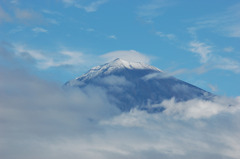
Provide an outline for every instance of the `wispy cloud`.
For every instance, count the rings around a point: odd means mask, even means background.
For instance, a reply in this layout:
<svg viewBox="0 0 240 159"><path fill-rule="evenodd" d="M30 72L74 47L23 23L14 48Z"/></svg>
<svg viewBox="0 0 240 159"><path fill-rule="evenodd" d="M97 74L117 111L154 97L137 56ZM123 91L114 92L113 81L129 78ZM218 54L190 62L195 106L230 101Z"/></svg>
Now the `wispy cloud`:
<svg viewBox="0 0 240 159"><path fill-rule="evenodd" d="M79 51L74 51L64 48L59 51L54 52L50 52L45 50L32 49L26 46L27 45L17 44L13 44L7 48L7 46L1 46L0 44L0 49L7 50L11 50L11 57L14 59L18 59L25 60L25 63L28 64L32 65L39 69L48 69L54 67L71 67L72 69L79 68L77 69L82 68L86 66L90 67L98 64L102 64L104 62L109 62L116 59L117 58L121 58L124 60L135 62L139 62L148 63L150 62L150 58L146 55L142 53L138 52L134 50L120 50L106 53L99 56L88 54L84 54L83 52ZM4 57L8 52L4 51ZM91 63L87 61L91 59Z"/></svg>
<svg viewBox="0 0 240 159"><path fill-rule="evenodd" d="M33 32L38 33L47 33L49 31L45 29L40 27L36 27L32 29Z"/></svg>
<svg viewBox="0 0 240 159"><path fill-rule="evenodd" d="M215 15L209 15L208 17L204 17L200 19L197 21L195 26L191 28L194 29L196 31L205 28L211 28L215 30L213 31L217 31L223 35L230 37L240 38L240 21L239 23L240 16L240 3L238 3L230 7L225 11L221 13L219 13Z"/></svg>
<svg viewBox="0 0 240 159"><path fill-rule="evenodd" d="M69 6L73 6L84 10L87 12L96 12L101 5L106 3L107 2L109 1L107 0L96 0L92 1L89 3L83 3L82 1L76 0L62 0L63 2L64 3Z"/></svg>
<svg viewBox="0 0 240 159"><path fill-rule="evenodd" d="M46 14L55 15L61 16L63 15L59 12L45 9L43 9L42 12Z"/></svg>
<svg viewBox="0 0 240 159"><path fill-rule="evenodd" d="M78 5L76 7L84 9L86 12L93 12L98 11L96 10L100 7L99 6L107 2L109 0L99 0L95 1L86 6Z"/></svg>
<svg viewBox="0 0 240 159"><path fill-rule="evenodd" d="M219 56L215 56L215 57L211 59L211 63L209 61L209 64L214 63L213 64L213 66L212 67L216 69L219 69L231 71L236 73L240 73L240 62L233 59L231 59Z"/></svg>
<svg viewBox="0 0 240 159"><path fill-rule="evenodd" d="M53 67L71 66L75 66L80 65L83 63L83 53L79 52L65 50L48 55L47 53L42 51L38 50L29 49L22 45L15 45L14 50L15 48L15 54L19 57L25 59L31 59L31 61L35 61L36 65L37 68L42 69L47 69Z"/></svg>
<svg viewBox="0 0 240 159"><path fill-rule="evenodd" d="M111 39L115 39L116 41L117 37L114 35L109 35L108 38Z"/></svg>
<svg viewBox="0 0 240 159"><path fill-rule="evenodd" d="M192 41L191 43L190 41L190 45L189 43L190 48L189 50L194 53L198 54L200 56L200 60L202 63L206 63L209 60L211 52L212 52L211 50L211 46L207 45L204 43L197 41Z"/></svg>
<svg viewBox="0 0 240 159"><path fill-rule="evenodd" d="M111 86L111 90L115 89L113 90L119 92L120 92L124 90L123 87L128 85L132 85L132 83L127 80L124 76L119 76L111 75L109 76L108 76L102 79L101 83L106 84Z"/></svg>
<svg viewBox="0 0 240 159"><path fill-rule="evenodd" d="M64 51L59 52L63 55L69 58L62 60L58 61L60 62L54 62L56 63L52 65L54 66L58 66L77 65L84 63L83 54L82 52L74 51L62 50Z"/></svg>
<svg viewBox="0 0 240 159"><path fill-rule="evenodd" d="M42 61L40 60L46 61L49 59L41 53L42 52L36 50L26 49L24 46L20 45L15 45L14 48L16 52L14 53L18 56L23 57L29 57L38 61Z"/></svg>
<svg viewBox="0 0 240 159"><path fill-rule="evenodd" d="M170 2L165 0L151 0L151 1L145 4L138 7L137 14L140 18L144 19L145 22L147 22L151 23L153 19L164 13L164 8L168 7L174 4Z"/></svg>
<svg viewBox="0 0 240 159"><path fill-rule="evenodd" d="M194 70L199 73L204 73L211 70L216 69L225 70L230 71L236 73L240 73L240 64L237 60L226 57L220 56L221 55L216 55L212 49L214 47L205 43L194 40L189 43L189 51L190 51L199 55L200 59L200 61L203 65L196 69ZM230 52L231 50L232 52L232 48L230 48ZM229 48L227 49L228 51L229 49Z"/></svg>
<svg viewBox="0 0 240 159"><path fill-rule="evenodd" d="M162 33L164 32L157 31L155 34L160 37L166 38L170 40L173 40L177 37L173 34L168 34Z"/></svg>

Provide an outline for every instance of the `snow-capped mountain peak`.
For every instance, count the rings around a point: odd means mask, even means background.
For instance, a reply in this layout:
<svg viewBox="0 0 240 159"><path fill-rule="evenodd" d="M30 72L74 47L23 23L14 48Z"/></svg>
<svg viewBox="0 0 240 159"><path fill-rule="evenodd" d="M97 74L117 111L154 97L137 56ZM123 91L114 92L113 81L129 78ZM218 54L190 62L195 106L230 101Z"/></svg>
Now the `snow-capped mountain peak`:
<svg viewBox="0 0 240 159"><path fill-rule="evenodd" d="M117 106L120 110L125 111L129 111L133 108L137 108L142 110L146 110L149 112L160 112L164 110L161 106L161 102L173 98L177 101L184 101L196 98L206 99L210 99L212 96L212 94L201 89L195 86L180 80L171 76L166 76L164 72L157 68L149 65L137 62L129 62L121 59L117 59L113 61L99 66L94 67L86 73L78 78L67 82L65 85L67 87L71 87L83 89L87 88L89 85L93 89L97 87L107 92L108 98L110 102ZM151 107L152 104L158 104L160 107Z"/></svg>
<svg viewBox="0 0 240 159"><path fill-rule="evenodd" d="M107 64L108 66L116 68L120 68L135 69L151 69L163 72L161 70L155 67L139 62L131 62L123 60L123 59L118 58L113 61Z"/></svg>
<svg viewBox="0 0 240 159"><path fill-rule="evenodd" d="M101 74L102 74L106 75L118 70L127 69L132 70L136 69L137 70L144 70L144 69L148 70L152 70L160 72L162 72L161 70L153 66L148 65L140 62L131 62L123 60L123 59L118 58L113 61L110 62L103 65L101 65L94 67L91 69L85 74L77 78L78 79L86 80L87 79L93 78Z"/></svg>

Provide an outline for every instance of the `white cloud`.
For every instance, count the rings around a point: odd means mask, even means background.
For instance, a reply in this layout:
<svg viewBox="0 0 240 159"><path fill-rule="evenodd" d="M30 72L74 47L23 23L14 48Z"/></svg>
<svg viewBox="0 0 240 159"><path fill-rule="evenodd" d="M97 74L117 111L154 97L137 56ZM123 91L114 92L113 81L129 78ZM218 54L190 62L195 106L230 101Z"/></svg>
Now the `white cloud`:
<svg viewBox="0 0 240 159"><path fill-rule="evenodd" d="M177 37L173 34L165 34L162 32L158 32L160 31L156 32L156 35L160 37L167 38L170 40L172 40L176 38Z"/></svg>
<svg viewBox="0 0 240 159"><path fill-rule="evenodd" d="M134 62L140 62L148 64L150 63L150 58L144 54L141 53L134 50L123 50L110 52L102 55L98 57L91 55L87 55L79 51L73 51L65 49L65 50L50 53L47 51L30 49L23 45L13 45L13 49L12 47L14 57L26 60L26 62L31 62L27 64L34 64L37 68L42 69L47 69L53 67L71 67L74 69L81 68L86 66L91 67L95 65L100 64L104 62L109 62L115 60L116 58L120 58L127 61ZM222 70L231 71L235 73L240 73L240 63L235 60L223 57L212 54L209 53L209 59L200 67L194 70L193 71L201 74L214 69L218 69ZM176 72L159 76L158 75L151 78L162 78L172 76L179 73L178 71ZM196 46L200 46L200 49L198 48L191 49L200 53L202 50L204 53L204 49L201 49L201 47L205 45L199 42L200 43ZM94 63L89 64L86 60L90 58L94 58L95 59ZM184 70L180 70L180 72L188 72L190 71ZM145 81L146 79L152 77L146 77ZM204 55L203 57L199 56L204 59Z"/></svg>
<svg viewBox="0 0 240 159"><path fill-rule="evenodd" d="M216 69L228 71L230 71L238 74L239 72L240 74L240 63L238 61L231 59L219 56L212 56L210 60L208 62L194 70L194 72L196 72L200 74L207 72L211 70Z"/></svg>
<svg viewBox="0 0 240 159"><path fill-rule="evenodd" d="M168 7L169 6L173 5L174 4L170 2L165 0L152 0L146 4L142 5L138 7L137 15L141 18L144 19L145 22L152 23L152 19L153 19L164 13L164 8Z"/></svg>
<svg viewBox="0 0 240 159"><path fill-rule="evenodd" d="M240 145L234 141L240 136L238 134L240 127L236 126L234 123L239 121L240 105L239 97L235 99L218 98L213 101L208 101L196 100L185 102L177 102L173 99L162 103L161 106L165 106L166 110L161 114L150 114L135 109L129 112L124 113L109 120L102 121L101 124L116 128L121 127L117 130L123 130L135 129L137 134L134 135L135 131L130 133L126 136L128 143L128 149L130 152L136 155L130 157L134 158L140 152L145 152L140 155L146 155L145 153L149 150L153 149L156 151L151 151L147 153L149 155L154 155L150 158L159 158L159 156L166 158L196 158L194 157L210 159L214 156L217 158L230 158L237 159L240 154L237 149ZM229 108L229 102L234 104ZM226 126L230 128L227 129L223 128ZM151 138L151 134L155 136ZM132 147L135 150L131 150ZM217 132L221 131L221 133ZM123 143L121 142L117 144Z"/></svg>
<svg viewBox="0 0 240 159"><path fill-rule="evenodd" d="M13 44L10 48L13 52L14 58L26 60L25 62L31 62L27 64L35 65L38 69L48 69L52 67L68 67L81 68L86 66L90 67L105 62L109 62L115 60L116 58L120 58L131 62L140 62L148 64L150 62L150 58L147 56L141 53L134 50L130 50L126 51L125 50L119 51L115 51L104 54L100 56L96 56L88 54L88 55L80 51L74 51L66 49L63 49L59 51L53 52L42 50L31 49L26 46L19 44ZM89 58L89 61L91 57L92 62L92 63L87 62Z"/></svg>
<svg viewBox="0 0 240 159"><path fill-rule="evenodd" d="M190 47L189 50L190 51L199 55L200 57L200 62L204 64L203 65L196 69L194 70L199 73L203 73L208 71L210 70L217 69L231 71L235 73L240 73L240 63L236 60L230 58L219 56L221 55L215 55L212 50L212 46L206 44L202 42L196 41L191 41L189 44ZM225 48L225 51L231 51L234 49L230 47L229 48Z"/></svg>
<svg viewBox="0 0 240 159"><path fill-rule="evenodd" d="M158 79L160 79L165 78L164 74L160 73L150 73L152 74L148 74L142 77L143 80ZM167 77L169 77L168 75Z"/></svg>
<svg viewBox="0 0 240 159"><path fill-rule="evenodd" d="M105 77L101 79L101 84L106 84L108 87L108 91L112 92L116 92L120 93L124 91L124 87L126 86L130 86L134 84L132 83L127 80L126 79L124 76L117 76L111 75L106 77Z"/></svg>
<svg viewBox="0 0 240 159"><path fill-rule="evenodd" d="M113 39L117 40L116 39L118 38L114 35L110 35L109 37L108 35L108 38Z"/></svg>
<svg viewBox="0 0 240 159"><path fill-rule="evenodd" d="M208 101L195 100L187 102L177 102L173 100L162 102L166 108L164 113L149 114L144 111L140 111L136 109L129 112L119 112L114 105L110 104L104 90L96 87L89 87L82 90L73 90L63 91L56 84L43 81L20 70L13 71L0 67L0 102L1 100L0 109L0 156L5 159L18 158L30 158L41 159L45 158L60 159L74 159L80 157L86 159L98 158L99 159L120 159L124 158L139 159L143 159L147 158L156 159L163 158L167 159L176 158L180 159L193 158L203 159L222 158L237 159L240 157L239 148L240 129L239 125L240 117L240 98L231 99L227 98L217 98L213 101Z"/></svg>
<svg viewBox="0 0 240 159"><path fill-rule="evenodd" d="M147 65L150 61L150 58L143 54L134 50L122 50L118 51L115 51L111 52L101 55L101 58L106 59L104 60L111 61L117 59L115 58L120 58L127 61L134 62L138 62L147 63Z"/></svg>
<svg viewBox="0 0 240 159"><path fill-rule="evenodd" d="M231 71L236 73L240 73L240 63L238 61L231 59L219 56L214 57L211 61L214 64L211 67L215 69L219 69Z"/></svg>
<svg viewBox="0 0 240 159"><path fill-rule="evenodd" d="M43 9L42 12L46 14L52 15L56 15L61 16L63 15L59 12L45 9Z"/></svg>
<svg viewBox="0 0 240 159"><path fill-rule="evenodd" d="M81 8L82 8L87 12L93 12L98 11L96 10L100 7L99 6L107 2L109 0L99 0L95 1L86 6L83 6L79 5L76 7Z"/></svg>
<svg viewBox="0 0 240 159"><path fill-rule="evenodd" d="M195 27L195 31L198 30L205 28L211 28L215 30L213 31L217 31L223 35L227 36L228 37L232 37L239 38L240 36L240 25L239 21L240 15L240 3L236 3L225 11L224 12L213 15L209 15L198 20Z"/></svg>
<svg viewBox="0 0 240 159"><path fill-rule="evenodd" d="M170 100L163 101L160 106L163 106L167 109L163 112L169 115L175 115L175 116L180 118L187 119L194 118L192 119L205 118L209 118L215 115L225 112L232 112L239 111L240 109L240 102L239 98L233 99L232 101L228 99L223 100L223 99L219 97L215 97L215 99L211 100L207 100L195 99L184 102L176 102L174 98Z"/></svg>
<svg viewBox="0 0 240 159"><path fill-rule="evenodd" d="M70 58L69 59L60 61L61 62L56 62L55 66L68 65L78 65L83 63L84 62L83 57L83 53L81 52L74 51L70 51L64 50L66 51L62 51L60 52L61 54L66 56Z"/></svg>
<svg viewBox="0 0 240 159"><path fill-rule="evenodd" d="M190 49L189 49L190 51L199 55L200 55L200 57L201 59L200 58L201 63L205 63L209 60L211 52L212 52L211 49L212 47L203 43L197 41L193 41L188 45L190 45Z"/></svg>
<svg viewBox="0 0 240 159"><path fill-rule="evenodd" d="M48 58L43 55L40 51L27 49L23 46L21 45L15 45L16 53L17 56L23 56L28 55L34 59L39 60L48 60Z"/></svg>
<svg viewBox="0 0 240 159"><path fill-rule="evenodd" d="M120 76L121 77L112 75L110 76L108 76L104 78L102 78L101 82L105 84L116 86L124 86L132 84L124 78L126 77Z"/></svg>
<svg viewBox="0 0 240 159"><path fill-rule="evenodd" d="M138 109L133 109L129 112L123 113L118 116L114 117L112 120L102 121L101 120L101 124L106 125L116 125L126 127L144 127L147 122L147 118L148 114L146 112L137 110ZM142 116L146 116L146 118L141 118Z"/></svg>
<svg viewBox="0 0 240 159"><path fill-rule="evenodd" d="M36 27L32 29L33 32L40 33L47 33L49 31L45 29L40 27Z"/></svg>
<svg viewBox="0 0 240 159"><path fill-rule="evenodd" d="M83 58L83 54L82 52L78 52L65 50L61 51L58 53L51 54L50 56L43 52L42 51L29 49L22 45L15 45L14 50L15 48L15 54L20 57L26 59L34 60L36 63L36 67L40 69L47 69L51 67L71 66L76 66L80 65L84 62Z"/></svg>
<svg viewBox="0 0 240 159"><path fill-rule="evenodd" d="M96 12L101 5L109 1L107 0L96 0L86 4L85 2L85 5L82 1L74 0L62 0L63 2L64 3L69 6L73 6L84 10L87 12Z"/></svg>
<svg viewBox="0 0 240 159"><path fill-rule="evenodd" d="M158 79L162 79L172 77L177 74L179 74L187 71L185 70L178 70L176 71L171 73L167 73L162 71L161 73L151 73L146 75L142 77L143 80Z"/></svg>

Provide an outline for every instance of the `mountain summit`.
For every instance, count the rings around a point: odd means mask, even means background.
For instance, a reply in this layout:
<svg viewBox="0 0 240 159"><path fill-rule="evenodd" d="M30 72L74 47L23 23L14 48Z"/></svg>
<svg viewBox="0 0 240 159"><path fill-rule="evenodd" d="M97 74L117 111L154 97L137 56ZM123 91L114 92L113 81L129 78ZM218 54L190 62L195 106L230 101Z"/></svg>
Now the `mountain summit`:
<svg viewBox="0 0 240 159"><path fill-rule="evenodd" d="M107 92L109 100L118 107L121 111L128 111L135 107L142 110L146 110L149 112L156 112L164 110L160 107L152 107L153 104L160 104L164 100L173 98L177 101L184 101L189 100L195 98L208 99L211 95L211 94L195 86L178 79L174 77L168 75L159 69L153 66L138 62L129 62L118 58L111 62L98 66L92 68L88 72L81 76L73 80L69 81L65 83L65 87L75 87L82 88L89 86L99 87L103 89Z"/></svg>
<svg viewBox="0 0 240 159"><path fill-rule="evenodd" d="M85 80L90 79L96 77L100 75L109 75L113 73L117 72L120 70L125 70L123 69L130 70L149 70L162 72L161 70L155 67L138 62L130 62L123 60L119 58L118 58L113 61L109 63L107 63L103 65L94 67L89 71L85 74L76 79L78 80L85 81Z"/></svg>

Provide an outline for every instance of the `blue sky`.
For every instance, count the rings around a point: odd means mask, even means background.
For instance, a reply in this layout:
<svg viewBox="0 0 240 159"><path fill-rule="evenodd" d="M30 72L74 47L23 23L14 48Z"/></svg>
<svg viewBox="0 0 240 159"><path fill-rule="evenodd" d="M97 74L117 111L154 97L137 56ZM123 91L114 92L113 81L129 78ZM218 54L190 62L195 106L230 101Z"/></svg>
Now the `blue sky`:
<svg viewBox="0 0 240 159"><path fill-rule="evenodd" d="M51 81L55 81L61 84L84 73L92 67L101 64L118 57L124 58L130 60L144 62L157 67L183 80L198 86L204 89L220 95L237 96L240 94L240 88L239 84L240 78L240 2L237 0L213 0L209 1L205 0L200 1L194 0L148 0L150 1L137 0L50 0L33 1L29 0L0 0L0 67L11 69L20 69L40 77Z"/></svg>
<svg viewBox="0 0 240 159"><path fill-rule="evenodd" d="M6 159L20 158L49 159L75 159L80 157L86 159L157 159L161 158L168 159L176 158L181 159L240 159L240 153L240 95L240 4L240 0L121 0L0 0L0 157ZM176 77L219 95L208 101L199 99L177 102L174 98L149 106L166 108L163 112L152 114L136 109L126 112L122 112L110 101L105 89L98 87L86 87L82 89L63 90L61 86L67 81L79 76L94 66L106 63L118 57L131 61L143 62L157 67Z"/></svg>

